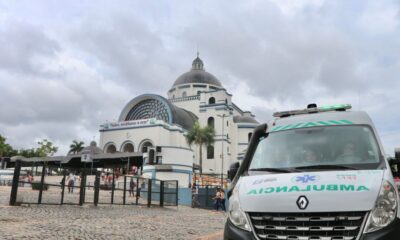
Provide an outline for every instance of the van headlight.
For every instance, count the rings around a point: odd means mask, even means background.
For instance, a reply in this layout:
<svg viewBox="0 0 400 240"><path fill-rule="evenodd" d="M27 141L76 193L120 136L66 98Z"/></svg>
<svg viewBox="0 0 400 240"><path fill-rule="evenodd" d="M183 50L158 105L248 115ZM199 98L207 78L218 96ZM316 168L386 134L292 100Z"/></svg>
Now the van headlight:
<svg viewBox="0 0 400 240"><path fill-rule="evenodd" d="M373 232L381 229L387 226L396 218L397 212L398 200L397 196L397 192L392 184L385 179L381 187L380 192L374 207L370 213L369 216L366 227L364 231L366 233Z"/></svg>
<svg viewBox="0 0 400 240"><path fill-rule="evenodd" d="M241 210L238 195L238 184L234 189L232 194L229 200L229 214L228 216L231 222L237 227L244 230L249 231L251 230L248 220L245 213Z"/></svg>

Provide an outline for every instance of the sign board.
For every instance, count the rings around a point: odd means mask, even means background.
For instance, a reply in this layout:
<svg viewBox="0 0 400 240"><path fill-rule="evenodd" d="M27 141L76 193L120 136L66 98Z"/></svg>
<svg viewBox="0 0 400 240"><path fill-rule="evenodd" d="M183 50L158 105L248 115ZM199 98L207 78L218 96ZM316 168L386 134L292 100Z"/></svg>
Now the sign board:
<svg viewBox="0 0 400 240"><path fill-rule="evenodd" d="M93 158L92 160L92 153L91 155L90 151L83 151L81 157L81 162L92 162Z"/></svg>
<svg viewBox="0 0 400 240"><path fill-rule="evenodd" d="M155 118L149 118L151 119L146 119L127 121L120 122L106 123L101 126L101 127L106 130L109 129L115 129L122 128L135 127L140 126L153 125L157 123L157 119Z"/></svg>

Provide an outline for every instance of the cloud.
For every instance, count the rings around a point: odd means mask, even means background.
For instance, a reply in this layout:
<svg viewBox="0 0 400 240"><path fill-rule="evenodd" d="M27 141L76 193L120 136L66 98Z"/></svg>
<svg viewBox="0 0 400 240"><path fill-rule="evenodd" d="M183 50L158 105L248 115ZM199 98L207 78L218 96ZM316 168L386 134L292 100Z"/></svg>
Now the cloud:
<svg viewBox="0 0 400 240"><path fill-rule="evenodd" d="M6 21L3 27L0 31L0 52L2 53L0 56L0 71L16 74L21 74L40 75L44 76L50 73L46 72L45 62L48 61L60 51L60 46L53 40L46 36L42 29L39 27L16 21Z"/></svg>
<svg viewBox="0 0 400 240"><path fill-rule="evenodd" d="M389 33L398 30L399 24L399 6L398 2L392 2L388 4L388 2L380 1L373 1L366 4L370 5L366 9L361 15L357 23L362 29L369 33L374 34L380 34L378 35Z"/></svg>
<svg viewBox="0 0 400 240"><path fill-rule="evenodd" d="M18 23L18 29L8 31L4 31L5 37L0 41L9 41L12 46L5 54L1 56L0 75L1 92L0 97L0 122L0 134L4 134L12 145L19 148L35 147L38 139L47 138L61 145L60 151L66 152L68 144L74 139L83 139L88 143L98 132L99 125L106 121L116 119L120 110L131 95L125 88L106 79L97 73L89 64L75 56L71 56L65 51L59 47L61 44L47 35L43 29L28 24ZM6 45L1 45L0 48L6 49Z"/></svg>
<svg viewBox="0 0 400 240"><path fill-rule="evenodd" d="M272 4L266 3L257 5L252 8L245 8L241 11L225 11L226 17L222 19L217 15L211 15L206 18L198 19L195 23L196 27L186 29L182 34L194 41L204 42L209 56L220 68L224 69L241 81L247 82L252 88L252 93L270 98L284 99L289 98L296 99L304 97L304 92L298 90L306 83L313 83L322 87L334 94L341 92L351 91L361 88L354 57L352 53L352 47L351 40L339 29L335 27L328 28L324 25L306 27L309 20L286 18L284 14ZM197 30L199 29L207 29L207 34Z"/></svg>
<svg viewBox="0 0 400 240"><path fill-rule="evenodd" d="M108 78L123 85L133 89L137 89L137 92L153 90L154 91L165 91L172 84L168 81L175 76L172 74L169 66L170 57L167 53L162 40L158 32L152 30L148 23L128 12L119 13L115 12L112 16L103 16L110 21L102 21L98 22L91 19L86 19L72 28L69 39L72 44L73 48L84 53L89 58L94 59L98 64L97 70Z"/></svg>

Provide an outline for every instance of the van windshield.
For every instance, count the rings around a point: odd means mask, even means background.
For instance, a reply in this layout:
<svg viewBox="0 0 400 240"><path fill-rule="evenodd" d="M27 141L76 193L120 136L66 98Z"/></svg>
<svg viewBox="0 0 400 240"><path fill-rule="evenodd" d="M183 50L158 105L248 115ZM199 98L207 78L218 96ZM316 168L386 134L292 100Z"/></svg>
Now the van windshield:
<svg viewBox="0 0 400 240"><path fill-rule="evenodd" d="M258 171L264 169L304 169L368 169L376 169L379 165L381 161L381 155L374 135L370 128L365 126L350 125L352 126L331 126L297 129L270 133L267 138L260 140L249 167L249 170Z"/></svg>

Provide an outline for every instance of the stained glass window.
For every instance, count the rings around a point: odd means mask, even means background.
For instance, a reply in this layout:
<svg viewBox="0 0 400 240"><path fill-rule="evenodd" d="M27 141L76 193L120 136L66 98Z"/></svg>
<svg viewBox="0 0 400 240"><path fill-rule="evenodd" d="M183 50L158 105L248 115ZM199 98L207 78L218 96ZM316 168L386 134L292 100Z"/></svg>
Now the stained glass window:
<svg viewBox="0 0 400 240"><path fill-rule="evenodd" d="M159 120L162 120L166 122L169 122L169 117L168 113L167 108L164 103L156 99L146 99L135 105L129 112L125 120L127 121L132 120L155 118Z"/></svg>

